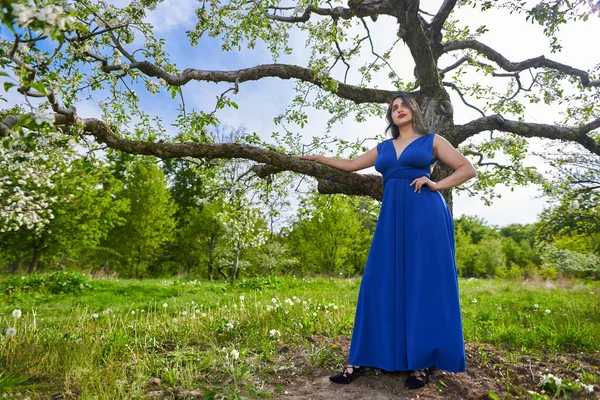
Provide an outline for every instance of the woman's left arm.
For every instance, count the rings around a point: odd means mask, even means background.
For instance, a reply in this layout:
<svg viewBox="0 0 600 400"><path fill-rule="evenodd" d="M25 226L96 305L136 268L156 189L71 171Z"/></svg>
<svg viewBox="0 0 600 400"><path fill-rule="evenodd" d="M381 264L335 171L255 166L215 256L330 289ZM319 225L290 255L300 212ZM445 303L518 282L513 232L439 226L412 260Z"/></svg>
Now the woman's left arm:
<svg viewBox="0 0 600 400"><path fill-rule="evenodd" d="M476 176L476 171L470 161L455 148L444 138L436 134L434 138L434 156L451 168L455 172L438 182L434 182L425 177L418 178L413 181L410 186L415 185L415 191L420 192L421 188L424 184L428 186L430 190L436 191L449 189L458 186Z"/></svg>

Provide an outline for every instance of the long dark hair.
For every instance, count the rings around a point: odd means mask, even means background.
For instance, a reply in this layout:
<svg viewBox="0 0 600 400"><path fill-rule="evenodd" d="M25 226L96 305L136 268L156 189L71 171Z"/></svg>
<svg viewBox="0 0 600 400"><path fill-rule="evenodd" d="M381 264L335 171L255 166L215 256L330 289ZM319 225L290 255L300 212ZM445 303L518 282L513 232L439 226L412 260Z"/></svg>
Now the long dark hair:
<svg viewBox="0 0 600 400"><path fill-rule="evenodd" d="M393 139L398 138L400 133L398 127L394 124L392 116L392 107L395 100L399 98L402 100L403 104L411 110L413 115L412 120L414 129L419 133L424 134L428 132L425 126L422 113L420 108L418 104L415 99L403 93L399 93L392 98L389 104L388 109L386 115L386 120L388 123L388 127L386 128L386 132L391 130L391 134Z"/></svg>

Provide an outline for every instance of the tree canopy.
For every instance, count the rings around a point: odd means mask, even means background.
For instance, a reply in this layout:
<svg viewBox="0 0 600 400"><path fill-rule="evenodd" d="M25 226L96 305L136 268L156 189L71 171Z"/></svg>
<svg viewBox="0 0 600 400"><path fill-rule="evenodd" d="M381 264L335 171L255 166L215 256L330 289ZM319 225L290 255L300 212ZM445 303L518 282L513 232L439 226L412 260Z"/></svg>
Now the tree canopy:
<svg viewBox="0 0 600 400"><path fill-rule="evenodd" d="M274 78L297 81L295 99L276 121L304 126L308 107L329 111L332 124L352 115L358 122L374 115L381 116L392 95L400 91L413 95L422 107L427 127L463 149L481 167L478 181L466 189L489 194L496 182L525 184L540 178L534 169L523 165L528 138L537 137L577 144L583 155L600 156L600 90L599 67L589 71L554 60L552 54L542 54L531 48L531 58L512 60L479 39L489 28L468 26L453 16L460 7L473 7L483 14L491 9L506 9L525 23L538 24L548 38L550 53L559 53L563 47L556 35L564 24L600 15L600 6L590 1L553 0L536 3L524 0L507 1L455 0L434 1L402 0L297 1L199 0L195 11L196 25L185 33L193 49L218 41L223 52L252 50L262 42L271 52L271 59L237 70L204 69L201 65L178 65L170 60L165 41L157 36L146 20L161 2L150 0L133 1L119 7L106 1L54 0L35 2L8 0L0 4L3 33L0 45L0 59L5 90L22 94L24 110L16 109L3 114L0 129L5 154L21 144L39 146L34 133L56 132L94 151L107 147L127 153L170 158L244 158L260 164L252 171L262 177L287 170L318 178L320 193L344 193L382 198L382 184L379 176L348 173L293 157L289 154L301 152L297 139L282 133L276 145L249 134L243 142L215 143L202 133L219 122L219 110L237 106L232 98L250 82ZM139 106L140 95L135 90L170 94L179 113L174 127L185 134L169 137L160 123ZM194 83L208 85L219 83L224 89L211 109L187 110L184 89ZM550 120L545 123L527 121L525 111L527 103L563 103L565 112L559 123ZM304 65L285 64L277 61L294 50L287 41L293 34L304 37L311 56ZM402 43L409 49L414 65L413 75L400 76L393 57ZM102 118L92 118L77 111L77 103L87 97L94 99L102 110ZM455 124L456 107L474 108L482 116L464 124ZM509 161L503 165L486 159L503 152ZM483 132L491 133L487 139L473 144L467 140ZM14 191L14 184L0 186L0 198ZM384 88L374 84L376 76L388 79ZM458 93L461 103L453 103L450 92ZM502 80L500 85L486 83L491 78ZM436 173L443 174L449 172L441 166Z"/></svg>

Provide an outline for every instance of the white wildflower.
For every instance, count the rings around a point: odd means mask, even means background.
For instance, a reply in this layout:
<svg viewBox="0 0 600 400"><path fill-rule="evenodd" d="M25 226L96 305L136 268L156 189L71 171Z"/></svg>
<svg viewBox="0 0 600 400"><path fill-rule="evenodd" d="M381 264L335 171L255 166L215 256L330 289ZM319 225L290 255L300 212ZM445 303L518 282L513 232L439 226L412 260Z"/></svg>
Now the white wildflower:
<svg viewBox="0 0 600 400"><path fill-rule="evenodd" d="M272 329L269 333L271 337L276 337L280 336L280 332L278 330Z"/></svg>
<svg viewBox="0 0 600 400"><path fill-rule="evenodd" d="M92 316L94 319L98 319L99 318L99 314L98 313L94 313L93 315L92 313Z"/></svg>
<svg viewBox="0 0 600 400"><path fill-rule="evenodd" d="M239 351L238 351L235 349L233 349L230 354L231 355L233 359L238 359L239 357Z"/></svg>
<svg viewBox="0 0 600 400"><path fill-rule="evenodd" d="M22 314L21 310L17 309L16 309L12 311L12 317L16 319L20 318L22 315Z"/></svg>
<svg viewBox="0 0 600 400"><path fill-rule="evenodd" d="M473 298L472 303L477 303L477 299L475 298Z"/></svg>
<svg viewBox="0 0 600 400"><path fill-rule="evenodd" d="M242 294L239 298L240 301L244 301L245 298Z"/></svg>
<svg viewBox="0 0 600 400"><path fill-rule="evenodd" d="M546 314L550 314L552 312L548 309L546 309L545 312Z"/></svg>
<svg viewBox="0 0 600 400"><path fill-rule="evenodd" d="M164 303L163 306L163 308L167 308L168 307L168 303Z"/></svg>
<svg viewBox="0 0 600 400"><path fill-rule="evenodd" d="M586 392L591 393L594 391L594 386L590 384L591 385L587 385L582 383L581 386Z"/></svg>

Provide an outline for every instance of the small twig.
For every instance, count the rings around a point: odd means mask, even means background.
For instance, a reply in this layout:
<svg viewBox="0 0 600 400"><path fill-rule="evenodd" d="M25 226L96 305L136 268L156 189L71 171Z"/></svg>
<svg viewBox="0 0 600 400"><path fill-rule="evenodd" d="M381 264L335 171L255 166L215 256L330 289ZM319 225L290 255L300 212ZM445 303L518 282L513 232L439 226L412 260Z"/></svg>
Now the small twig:
<svg viewBox="0 0 600 400"><path fill-rule="evenodd" d="M444 81L443 83L445 87L446 86L450 87L456 91L459 95L464 104L471 108L475 109L477 111L484 117L486 117L485 113L482 110L475 106L467 102L462 92L458 87L458 86L453 83Z"/></svg>

